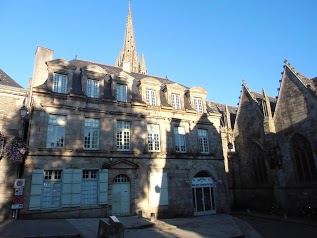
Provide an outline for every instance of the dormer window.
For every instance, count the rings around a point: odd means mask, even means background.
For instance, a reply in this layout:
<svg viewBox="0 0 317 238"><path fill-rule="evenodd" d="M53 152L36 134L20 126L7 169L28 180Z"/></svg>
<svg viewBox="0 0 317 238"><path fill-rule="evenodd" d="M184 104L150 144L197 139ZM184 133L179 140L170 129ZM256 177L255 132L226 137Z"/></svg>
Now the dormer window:
<svg viewBox="0 0 317 238"><path fill-rule="evenodd" d="M155 106L157 105L156 100L156 94L155 90L147 89L146 92L146 103L151 106Z"/></svg>
<svg viewBox="0 0 317 238"><path fill-rule="evenodd" d="M81 72L81 81L83 92L87 97L92 98L103 98L105 90L104 89L105 85L105 81L109 80L108 79L107 73L104 69L97 65L91 64L89 64L79 69Z"/></svg>
<svg viewBox="0 0 317 238"><path fill-rule="evenodd" d="M53 92L62 93L67 93L67 84L68 80L67 75L54 73L53 76Z"/></svg>
<svg viewBox="0 0 317 238"><path fill-rule="evenodd" d="M141 94L142 100L144 102L149 106L161 106L161 83L160 81L156 79L151 77L147 77L140 80L140 82L138 85L139 90Z"/></svg>
<svg viewBox="0 0 317 238"><path fill-rule="evenodd" d="M181 95L177 94L172 93L172 105L174 109L179 110L181 109L181 105L180 96Z"/></svg>
<svg viewBox="0 0 317 238"><path fill-rule="evenodd" d="M69 62L63 59L54 59L56 60L47 61L46 63L48 72L48 76L47 85L48 89L53 92L62 94L66 94L70 92L73 78L73 73L76 69L77 67L73 65Z"/></svg>
<svg viewBox="0 0 317 238"><path fill-rule="evenodd" d="M123 102L127 102L127 85L119 84L117 84L116 91L116 95L117 101Z"/></svg>
<svg viewBox="0 0 317 238"><path fill-rule="evenodd" d="M90 79L87 79L87 90L86 88L87 95L88 97L97 98L99 97L99 81Z"/></svg>
<svg viewBox="0 0 317 238"><path fill-rule="evenodd" d="M203 106L202 99L200 98L195 97L194 99L193 97L194 106L195 110L200 113L203 113Z"/></svg>
<svg viewBox="0 0 317 238"><path fill-rule="evenodd" d="M192 110L194 110L199 113L207 113L206 98L207 94L207 90L201 87L196 86L192 88L191 88L186 92L186 96L190 99L191 109Z"/></svg>

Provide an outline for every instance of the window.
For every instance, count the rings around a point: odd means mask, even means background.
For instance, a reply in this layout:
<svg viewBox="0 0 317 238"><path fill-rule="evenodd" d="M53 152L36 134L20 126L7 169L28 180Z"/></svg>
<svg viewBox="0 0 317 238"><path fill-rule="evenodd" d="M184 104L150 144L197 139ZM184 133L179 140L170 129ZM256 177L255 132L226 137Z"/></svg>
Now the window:
<svg viewBox="0 0 317 238"><path fill-rule="evenodd" d="M317 175L315 163L312 149L309 141L303 136L299 134L295 134L292 138L290 143L291 147L291 153L293 161L295 171L299 182L308 183L312 182L317 180Z"/></svg>
<svg viewBox="0 0 317 238"><path fill-rule="evenodd" d="M82 187L81 198L81 202L83 205L96 204L97 204L98 186L98 171L96 170L83 170L82 179Z"/></svg>
<svg viewBox="0 0 317 238"><path fill-rule="evenodd" d="M53 91L59 93L66 93L67 91L67 75L60 74L54 73L53 76Z"/></svg>
<svg viewBox="0 0 317 238"><path fill-rule="evenodd" d="M200 153L209 153L209 149L208 136L207 130L203 129L198 129L199 146L199 149Z"/></svg>
<svg viewBox="0 0 317 238"><path fill-rule="evenodd" d="M128 122L122 121L118 121L117 124L117 149L125 151L130 150L130 123Z"/></svg>
<svg viewBox="0 0 317 238"><path fill-rule="evenodd" d="M266 184L268 181L266 168L264 154L265 154L261 147L257 144L256 143L252 143L250 147L250 158L252 163L254 178L255 183L258 184Z"/></svg>
<svg viewBox="0 0 317 238"><path fill-rule="evenodd" d="M146 90L146 103L151 106L156 106L156 94L154 90Z"/></svg>
<svg viewBox="0 0 317 238"><path fill-rule="evenodd" d="M96 80L87 79L87 96L89 97L98 98L99 96L99 82Z"/></svg>
<svg viewBox="0 0 317 238"><path fill-rule="evenodd" d="M37 210L45 208L48 209L60 207L76 207L88 205L104 205L108 203L108 169L74 169L52 170L33 169L32 174L29 208L31 210Z"/></svg>
<svg viewBox="0 0 317 238"><path fill-rule="evenodd" d="M53 208L60 207L61 201L61 190L62 186L61 181L61 171L59 170L45 170L44 173L44 180L42 192L42 207L47 208Z"/></svg>
<svg viewBox="0 0 317 238"><path fill-rule="evenodd" d="M175 151L178 152L186 152L186 148L185 133L185 129L182 127L174 127L175 146Z"/></svg>
<svg viewBox="0 0 317 238"><path fill-rule="evenodd" d="M195 110L200 113L203 113L202 99L200 98L195 98L193 99Z"/></svg>
<svg viewBox="0 0 317 238"><path fill-rule="evenodd" d="M181 108L180 99L180 95L178 94L172 94L172 105L174 109L180 110Z"/></svg>
<svg viewBox="0 0 317 238"><path fill-rule="evenodd" d="M49 115L48 129L47 134L47 141L46 146L49 148L60 148L64 147L65 139L65 132L66 120L66 116L53 115Z"/></svg>
<svg viewBox="0 0 317 238"><path fill-rule="evenodd" d="M117 84L116 93L117 91L117 101L126 102L127 102L127 85Z"/></svg>
<svg viewBox="0 0 317 238"><path fill-rule="evenodd" d="M160 151L160 140L159 125L150 124L147 126L148 134L148 151Z"/></svg>
<svg viewBox="0 0 317 238"><path fill-rule="evenodd" d="M87 149L98 149L99 145L99 119L96 119L86 118L84 124L84 148Z"/></svg>

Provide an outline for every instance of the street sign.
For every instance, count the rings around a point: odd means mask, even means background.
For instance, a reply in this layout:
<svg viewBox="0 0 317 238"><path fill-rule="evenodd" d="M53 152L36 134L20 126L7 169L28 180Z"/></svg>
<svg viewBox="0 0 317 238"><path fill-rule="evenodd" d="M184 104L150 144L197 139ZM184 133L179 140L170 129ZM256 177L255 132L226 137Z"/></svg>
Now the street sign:
<svg viewBox="0 0 317 238"><path fill-rule="evenodd" d="M23 204L23 197L21 196L14 196L13 201L14 204Z"/></svg>
<svg viewBox="0 0 317 238"><path fill-rule="evenodd" d="M23 208L23 204L12 204L11 209L22 209Z"/></svg>
<svg viewBox="0 0 317 238"><path fill-rule="evenodd" d="M23 193L23 188L16 188L15 191L14 195L22 195Z"/></svg>
<svg viewBox="0 0 317 238"><path fill-rule="evenodd" d="M24 188L25 183L25 179L15 179L14 188Z"/></svg>

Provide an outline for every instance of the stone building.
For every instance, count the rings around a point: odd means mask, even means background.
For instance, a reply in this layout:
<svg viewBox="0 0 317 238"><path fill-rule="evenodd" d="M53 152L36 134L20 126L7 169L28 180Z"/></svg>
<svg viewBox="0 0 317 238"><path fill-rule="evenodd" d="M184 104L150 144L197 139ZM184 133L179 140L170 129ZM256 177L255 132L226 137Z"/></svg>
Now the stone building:
<svg viewBox="0 0 317 238"><path fill-rule="evenodd" d="M11 208L14 189L13 190L13 185L19 171L19 167L17 165L9 163L8 160L2 159L4 146L6 142L16 137L23 137L24 128L24 121L20 114L20 110L23 106L25 100L26 90L24 89L9 76L5 72L0 69L0 134L0 181L0 219L6 219L11 217Z"/></svg>
<svg viewBox="0 0 317 238"><path fill-rule="evenodd" d="M24 207L19 214L24 218L67 217L93 217L113 215L132 215L142 213L146 218L152 215L170 217L228 212L228 194L221 135L221 120L223 116L218 104L206 100L207 90L198 86L189 88L164 78L148 75L143 55L141 62L137 57L131 12L129 7L124 46L114 66L77 59L68 61L64 59L54 59L53 51L39 46L36 52L29 111L30 119L28 143L30 150L23 175L26 180Z"/></svg>
<svg viewBox="0 0 317 238"><path fill-rule="evenodd" d="M231 170L234 180L231 184L234 200L234 205L241 208L266 211L270 210L273 203L277 203L287 214L298 214L298 204L313 206L317 201L317 177L316 168L317 158L316 154L317 142L317 97L316 93L317 83L316 78L309 79L296 71L286 60L280 83L279 94L277 99L268 96L264 90L260 93L251 91L245 82L243 82L240 100L234 127L235 149L237 153L232 159Z"/></svg>

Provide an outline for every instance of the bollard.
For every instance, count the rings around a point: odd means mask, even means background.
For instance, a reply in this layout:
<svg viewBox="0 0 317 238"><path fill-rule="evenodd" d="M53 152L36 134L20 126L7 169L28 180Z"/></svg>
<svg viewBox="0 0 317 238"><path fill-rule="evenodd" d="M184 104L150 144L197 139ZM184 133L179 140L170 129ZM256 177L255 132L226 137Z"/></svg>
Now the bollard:
<svg viewBox="0 0 317 238"><path fill-rule="evenodd" d="M142 215L142 211L138 211L138 217L139 219L143 217Z"/></svg>
<svg viewBox="0 0 317 238"><path fill-rule="evenodd" d="M118 238L124 238L124 227L122 223L118 220L116 216L110 216L109 221L110 226L112 234L113 234L113 237Z"/></svg>
<svg viewBox="0 0 317 238"><path fill-rule="evenodd" d="M153 222L156 220L155 215L155 213L151 213L150 217L150 221Z"/></svg>
<svg viewBox="0 0 317 238"><path fill-rule="evenodd" d="M97 238L109 238L111 234L111 228L109 224L110 223L108 223L102 219L99 219L99 224Z"/></svg>

